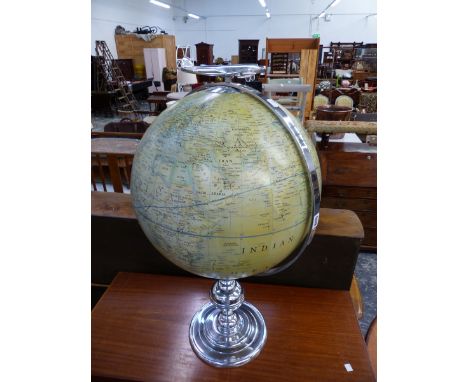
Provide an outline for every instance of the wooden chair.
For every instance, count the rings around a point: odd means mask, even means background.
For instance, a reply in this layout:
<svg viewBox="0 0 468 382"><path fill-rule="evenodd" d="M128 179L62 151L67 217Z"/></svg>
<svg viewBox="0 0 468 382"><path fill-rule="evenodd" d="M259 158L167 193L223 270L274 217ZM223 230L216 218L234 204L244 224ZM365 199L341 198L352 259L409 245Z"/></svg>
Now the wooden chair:
<svg viewBox="0 0 468 382"><path fill-rule="evenodd" d="M376 316L370 325L365 339L370 360L372 368L374 372L375 377L377 377L377 318Z"/></svg>
<svg viewBox="0 0 468 382"><path fill-rule="evenodd" d="M298 84L274 84L270 83L263 85L263 91L269 98L273 99L290 111L298 118L301 123L304 123L304 118L306 102L306 94L312 90L312 86L307 84L302 85ZM281 97L278 98L273 95L275 93L297 93L297 97L283 97L283 100L280 102Z"/></svg>
<svg viewBox="0 0 468 382"><path fill-rule="evenodd" d="M111 137L100 137L91 140L91 182L94 191L102 191L106 192L111 191L121 193L130 191L131 170L134 156L138 145L140 141L139 139L126 139ZM137 134L135 133L123 133L109 132L112 134Z"/></svg>
<svg viewBox="0 0 468 382"><path fill-rule="evenodd" d="M310 116L313 119L315 119L316 115L316 110L318 106L322 106L330 104L329 103L329 98L323 95L323 94L319 94L315 96L313 100L313 109Z"/></svg>
<svg viewBox="0 0 468 382"><path fill-rule="evenodd" d="M331 104L335 104L337 98L341 96L341 95L345 95L353 99L353 106L350 106L355 108L359 106L360 105L361 97L361 93L358 89L352 88L343 88L339 89L324 89L321 93L329 98Z"/></svg>
<svg viewBox="0 0 468 382"><path fill-rule="evenodd" d="M344 106L349 107L353 109L354 102L352 98L346 95L341 95L336 98L335 103L336 106Z"/></svg>
<svg viewBox="0 0 468 382"><path fill-rule="evenodd" d="M107 132L135 133L142 133L142 134L146 131L149 126L149 124L143 121L135 121L128 118L124 118L117 122L110 122L104 126L104 131Z"/></svg>
<svg viewBox="0 0 468 382"><path fill-rule="evenodd" d="M133 155L126 154L92 153L91 158L91 181L94 191L115 192L122 193L130 190L131 169L133 160ZM112 184L112 190L108 187Z"/></svg>
<svg viewBox="0 0 468 382"><path fill-rule="evenodd" d="M290 93L286 93L278 96L280 97L274 100L285 107L289 105L298 104L300 103L299 97L301 96L300 93L295 95ZM299 77L295 78L267 78L268 84L285 85L299 85L303 84L302 78Z"/></svg>

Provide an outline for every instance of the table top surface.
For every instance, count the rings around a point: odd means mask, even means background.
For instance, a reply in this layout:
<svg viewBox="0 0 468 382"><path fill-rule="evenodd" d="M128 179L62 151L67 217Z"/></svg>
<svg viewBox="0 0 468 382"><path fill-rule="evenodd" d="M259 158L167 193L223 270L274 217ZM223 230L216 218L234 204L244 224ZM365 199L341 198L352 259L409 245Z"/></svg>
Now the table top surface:
<svg viewBox="0 0 468 382"><path fill-rule="evenodd" d="M150 103L155 103L163 101L167 101L167 95L151 95L145 100Z"/></svg>
<svg viewBox="0 0 468 382"><path fill-rule="evenodd" d="M179 100L186 96L189 92L181 91L183 92L172 92L167 95L167 99L172 100Z"/></svg>
<svg viewBox="0 0 468 382"><path fill-rule="evenodd" d="M139 139L121 138L116 138L110 137L108 138L95 138L91 139L91 152L96 154L119 154L134 155L136 151L138 144L140 141Z"/></svg>
<svg viewBox="0 0 468 382"><path fill-rule="evenodd" d="M208 292L214 281L206 279L127 273L119 273L92 312L92 375L98 378L115 378L121 380L156 381L322 381L375 381L364 341L357 322L349 292L343 291L243 283L246 299L257 307L265 318L268 335L266 344L257 358L246 365L236 368L215 368L204 363L192 352L188 337L189 325L193 315L208 301ZM346 365L350 365L353 371L347 371Z"/></svg>

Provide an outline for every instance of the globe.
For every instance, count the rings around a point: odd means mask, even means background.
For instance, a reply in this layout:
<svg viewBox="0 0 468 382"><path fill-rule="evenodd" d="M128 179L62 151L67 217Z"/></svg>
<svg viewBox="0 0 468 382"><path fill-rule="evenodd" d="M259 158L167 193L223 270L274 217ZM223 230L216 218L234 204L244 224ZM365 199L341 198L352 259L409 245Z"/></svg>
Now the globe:
<svg viewBox="0 0 468 382"><path fill-rule="evenodd" d="M137 218L146 235L159 252L176 265L194 274L217 279L237 279L264 272L284 261L297 250L310 232L312 216L317 213L309 201L317 197L310 186L302 152L271 107L248 91L225 85L216 85L188 95L158 116L142 138L133 162L131 185L131 192ZM275 103L292 122L300 133L311 156L320 181L320 174L318 158L312 142L298 120L284 108Z"/></svg>
<svg viewBox="0 0 468 382"><path fill-rule="evenodd" d="M197 275L218 279L211 290L210 301L195 314L190 324L189 339L193 350L202 360L213 366L222 367L241 366L255 358L266 343L267 331L262 314L251 304L245 301L243 290L237 279L286 267L300 255L310 240L317 224L321 189L318 157L311 141L298 120L280 105L248 87L225 83L205 86L191 93L162 113L148 129L140 142L133 163L131 187L134 208L139 222L146 235L159 252L179 267ZM221 69L201 67L203 71L210 70L215 74ZM241 70L230 65L226 70Z"/></svg>

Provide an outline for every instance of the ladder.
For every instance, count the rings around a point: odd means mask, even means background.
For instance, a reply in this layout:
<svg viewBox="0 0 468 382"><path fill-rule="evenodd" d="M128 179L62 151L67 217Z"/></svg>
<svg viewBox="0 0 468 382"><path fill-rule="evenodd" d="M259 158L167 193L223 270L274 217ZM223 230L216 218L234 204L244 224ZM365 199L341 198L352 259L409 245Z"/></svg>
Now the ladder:
<svg viewBox="0 0 468 382"><path fill-rule="evenodd" d="M107 90L116 95L117 105L119 110L128 113L139 114L137 109L138 103L127 83L120 68L115 62L111 53L105 41L96 41L96 54L99 71L104 78L107 85Z"/></svg>

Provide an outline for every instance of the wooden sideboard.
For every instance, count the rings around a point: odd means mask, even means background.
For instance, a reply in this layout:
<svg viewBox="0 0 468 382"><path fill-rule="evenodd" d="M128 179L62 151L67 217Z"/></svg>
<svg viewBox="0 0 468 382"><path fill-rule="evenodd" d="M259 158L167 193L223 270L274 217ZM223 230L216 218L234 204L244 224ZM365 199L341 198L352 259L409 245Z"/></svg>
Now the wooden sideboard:
<svg viewBox="0 0 468 382"><path fill-rule="evenodd" d="M354 211L362 222L365 234L361 247L365 250L377 251L377 147L364 143L339 143L331 142L325 147L319 147L319 156L321 165L323 185L321 207L347 209Z"/></svg>

